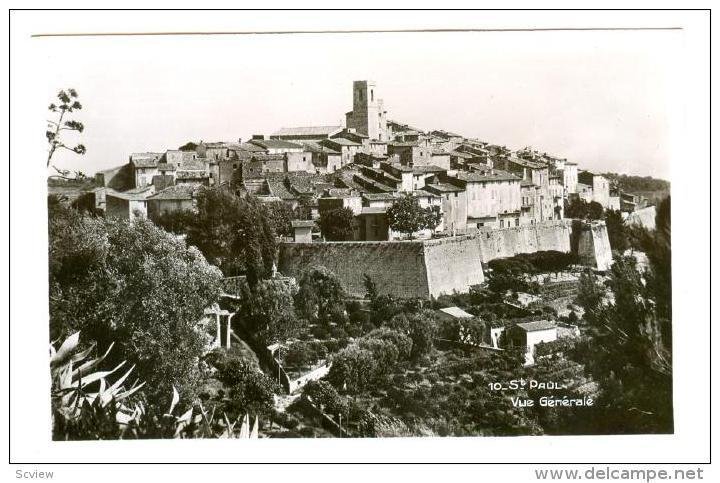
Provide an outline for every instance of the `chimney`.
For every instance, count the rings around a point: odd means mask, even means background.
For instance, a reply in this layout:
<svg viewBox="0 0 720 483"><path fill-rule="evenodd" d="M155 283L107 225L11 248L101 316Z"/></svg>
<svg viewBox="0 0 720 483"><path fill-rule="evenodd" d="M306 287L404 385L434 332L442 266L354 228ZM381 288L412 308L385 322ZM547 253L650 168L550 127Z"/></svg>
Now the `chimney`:
<svg viewBox="0 0 720 483"><path fill-rule="evenodd" d="M242 144L242 138L238 138L238 144Z"/></svg>

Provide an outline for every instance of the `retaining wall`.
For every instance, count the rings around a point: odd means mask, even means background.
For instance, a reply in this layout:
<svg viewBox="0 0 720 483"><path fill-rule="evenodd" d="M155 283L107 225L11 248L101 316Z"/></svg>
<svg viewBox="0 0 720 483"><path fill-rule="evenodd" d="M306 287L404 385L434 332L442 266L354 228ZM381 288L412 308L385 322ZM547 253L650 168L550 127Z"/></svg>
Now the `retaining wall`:
<svg viewBox="0 0 720 483"><path fill-rule="evenodd" d="M467 292L470 286L482 283L484 279L482 264L497 258L511 257L518 254L550 250L565 252L576 251L585 264L605 271L611 262L611 253L604 223L595 223L591 226L581 221L559 220L539 224L497 229L482 228L475 234L429 240L369 242L280 243L278 270L285 275L299 277L305 269L322 265L337 275L351 297L364 297L366 293L363 274L368 275L376 285L379 292L405 298L428 298L455 292Z"/></svg>

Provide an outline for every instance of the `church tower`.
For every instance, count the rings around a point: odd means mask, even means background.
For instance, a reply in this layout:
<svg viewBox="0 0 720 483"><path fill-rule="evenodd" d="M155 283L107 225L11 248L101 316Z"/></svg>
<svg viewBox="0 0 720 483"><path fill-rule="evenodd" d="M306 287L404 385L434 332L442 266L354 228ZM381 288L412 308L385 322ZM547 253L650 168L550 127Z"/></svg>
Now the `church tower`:
<svg viewBox="0 0 720 483"><path fill-rule="evenodd" d="M376 84L373 80L353 81L353 111L346 113L346 127L354 129L359 133L365 134L372 140L387 141L387 127L386 112L384 109L382 100L378 98Z"/></svg>

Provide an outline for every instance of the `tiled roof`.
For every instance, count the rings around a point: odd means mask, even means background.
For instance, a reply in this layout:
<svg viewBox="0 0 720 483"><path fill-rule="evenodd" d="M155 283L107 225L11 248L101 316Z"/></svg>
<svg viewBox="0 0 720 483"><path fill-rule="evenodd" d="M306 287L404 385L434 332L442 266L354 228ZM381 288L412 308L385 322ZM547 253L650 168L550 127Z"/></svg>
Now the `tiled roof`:
<svg viewBox="0 0 720 483"><path fill-rule="evenodd" d="M129 200L133 200L138 201L147 199L154 191L154 187L151 185L131 189L124 192L107 192L105 196L110 196L122 199Z"/></svg>
<svg viewBox="0 0 720 483"><path fill-rule="evenodd" d="M429 133L429 134L441 137L448 137L446 138L453 137L457 137L461 138L462 136L458 134L442 130L434 130Z"/></svg>
<svg viewBox="0 0 720 483"><path fill-rule="evenodd" d="M176 176L177 179L201 179L210 178L210 173L205 171L193 170L188 171L178 170Z"/></svg>
<svg viewBox="0 0 720 483"><path fill-rule="evenodd" d="M425 166L412 166L412 170L414 174L423 174L430 173L443 172L447 171L447 170L434 165L429 165Z"/></svg>
<svg viewBox="0 0 720 483"><path fill-rule="evenodd" d="M474 316L458 307L454 306L439 309L439 311L456 318L473 318Z"/></svg>
<svg viewBox="0 0 720 483"><path fill-rule="evenodd" d="M449 153L452 156L461 158L466 159L470 159L474 157L473 155L459 151L456 150Z"/></svg>
<svg viewBox="0 0 720 483"><path fill-rule="evenodd" d="M379 214L386 213L386 208L384 207L362 207L361 214L361 215L374 214Z"/></svg>
<svg viewBox="0 0 720 483"><path fill-rule="evenodd" d="M438 183L434 184L426 184L424 188L425 189L431 192L443 193L452 192L460 192L464 191L464 189L454 185L447 183Z"/></svg>
<svg viewBox="0 0 720 483"><path fill-rule="evenodd" d="M361 144L355 142L344 138L330 138L332 139L322 140L323 144L328 144L333 143L340 146L361 146Z"/></svg>
<svg viewBox="0 0 720 483"><path fill-rule="evenodd" d="M273 133L271 136L329 136L343 129L342 126L306 126L304 127L294 127L286 128L284 127Z"/></svg>
<svg viewBox="0 0 720 483"><path fill-rule="evenodd" d="M206 170L204 162L199 161L191 159L183 159L180 166L179 165L178 170L189 171L204 171Z"/></svg>
<svg viewBox="0 0 720 483"><path fill-rule="evenodd" d="M325 146L319 144L314 142L303 141L303 145L307 151L315 153L337 154L337 155L341 154L340 152Z"/></svg>
<svg viewBox="0 0 720 483"><path fill-rule="evenodd" d="M468 182L477 182L500 181L522 181L519 177L513 175L505 171L495 169L493 170L466 172L458 172L456 176L457 179Z"/></svg>
<svg viewBox="0 0 720 483"><path fill-rule="evenodd" d="M280 153L269 154L261 153L252 153L250 159L256 161L275 161L284 160L285 158L284 154Z"/></svg>
<svg viewBox="0 0 720 483"><path fill-rule="evenodd" d="M177 185L166 188L147 198L153 200L191 200L197 188L196 186L188 185Z"/></svg>
<svg viewBox="0 0 720 483"><path fill-rule="evenodd" d="M402 142L394 141L390 143L389 142L389 146L394 147L415 147L419 146L419 141L406 141Z"/></svg>
<svg viewBox="0 0 720 483"><path fill-rule="evenodd" d="M369 201L379 201L392 200L396 199L396 195L392 193L382 192L384 193L362 193L361 197Z"/></svg>
<svg viewBox="0 0 720 483"><path fill-rule="evenodd" d="M403 129L408 130L419 132L423 132L422 129L392 120L387 120L387 124L389 125L393 125Z"/></svg>
<svg viewBox="0 0 720 483"><path fill-rule="evenodd" d="M303 148L301 144L294 143L287 141L275 139L253 139L248 142L266 149L296 149Z"/></svg>
<svg viewBox="0 0 720 483"><path fill-rule="evenodd" d="M290 225L294 228L304 227L309 228L314 228L316 223L312 220L292 220Z"/></svg>
<svg viewBox="0 0 720 483"><path fill-rule="evenodd" d="M547 165L544 163L524 159L513 156L506 158L509 162L533 169L538 169L547 168Z"/></svg>
<svg viewBox="0 0 720 483"><path fill-rule="evenodd" d="M154 160L145 159L141 160L134 160L133 163L136 168L152 168L157 166L157 160Z"/></svg>
<svg viewBox="0 0 720 483"><path fill-rule="evenodd" d="M558 327L554 321L543 320L538 321L521 323L516 324L516 326L528 332L552 329Z"/></svg>
<svg viewBox="0 0 720 483"><path fill-rule="evenodd" d="M158 163L157 167L159 171L175 171L177 167L173 164L163 163Z"/></svg>
<svg viewBox="0 0 720 483"><path fill-rule="evenodd" d="M257 145L247 142L246 142L239 145L239 149L240 149L251 152L261 152L265 150L265 149Z"/></svg>
<svg viewBox="0 0 720 483"><path fill-rule="evenodd" d="M269 190L272 195L284 200L296 200L297 196L289 190L285 183L285 177L284 173L268 173L265 177Z"/></svg>

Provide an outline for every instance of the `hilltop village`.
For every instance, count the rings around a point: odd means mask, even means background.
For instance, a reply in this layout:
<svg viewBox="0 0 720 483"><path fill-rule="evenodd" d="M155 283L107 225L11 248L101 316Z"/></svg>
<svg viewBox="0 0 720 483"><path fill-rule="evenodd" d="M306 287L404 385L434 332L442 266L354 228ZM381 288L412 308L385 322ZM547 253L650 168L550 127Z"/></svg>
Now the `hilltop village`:
<svg viewBox="0 0 720 483"><path fill-rule="evenodd" d="M248 140L189 143L179 148L155 152L131 153L128 164L96 173L96 207L115 217L155 216L162 212L184 208L190 204L194 187L229 185L267 201L280 200L295 207L302 202L309 202L314 218L325 207L340 205L350 207L358 220L358 229L354 236L357 241L395 240L399 235L390 229L383 213L401 196L408 194L418 199L421 206L436 209L442 214L441 222L429 233L416 234L422 238L436 234L462 234L483 227L499 228L530 225L563 218L564 200L575 197L588 201L596 201L606 208L619 209L624 201L629 206L633 199L612 191L609 181L602 176L578 168L577 163L528 148L513 152L505 147L441 130L428 131L388 119L376 84L371 81L355 81L353 85L353 110L346 113L346 126L285 127L269 135L254 135Z"/></svg>
<svg viewBox="0 0 720 483"><path fill-rule="evenodd" d="M624 192L609 177L582 169L573 161L528 147L518 150L442 130L426 130L389 119L376 82L364 80L352 82L352 110L345 114L345 125L283 127L274 132L230 141L193 140L175 149L129 154L128 163L97 173L85 199L96 218L80 222L104 241L95 251L68 235L79 222L59 217L60 228L51 231L51 288L51 332L57 339L68 331L53 328L53 320L77 319L107 317L96 332L107 338L126 317L132 342L124 346L138 351L138 361L150 360L139 348L148 338L148 330L139 328L154 310L157 320L172 319L163 331L177 330L176 318L186 318L192 329L149 346L150 353L165 343L178 358L190 334L202 333L209 345L192 346L213 369L209 381L184 390L197 398L183 407L214 406L238 419L241 437L259 433L264 437L559 434L602 433L606 428L590 426L592 406L620 371L603 362L604 373L594 369L612 350L592 344L611 318L667 309L667 305L643 304L643 297L620 297L618 276L645 276L666 258L655 254L655 220L670 222L640 195ZM100 278L126 270L129 281L102 283L92 277L91 289L74 287L75 280L63 273L61 260L82 261L98 252L110 257L113 237L117 238L119 266L88 265ZM121 301L117 312L109 310L105 299L76 313L66 298L87 289ZM167 392L190 380L173 367L157 385ZM287 228L265 230L265 213L281 211ZM192 263L192 269L180 269L178 296L170 290L176 264ZM184 243L197 246L213 267L199 264ZM130 259L148 239L157 243L137 260ZM240 269L228 262L227 252L243 254ZM585 413L554 412L556 406L584 407ZM215 282L221 269L221 291L202 299ZM203 313L198 327L192 319L191 303ZM82 252L61 257L53 249L76 249ZM632 279L631 287L663 287ZM148 362L150 380L163 372ZM624 229L639 228L631 244ZM170 256L174 249L182 253L160 263L152 258ZM99 219L121 223L101 229ZM669 315L657 330L668 332ZM154 224L172 233L156 234ZM510 389L509 379L525 381ZM202 226L188 229L202 215ZM666 431L665 421L652 431Z"/></svg>

